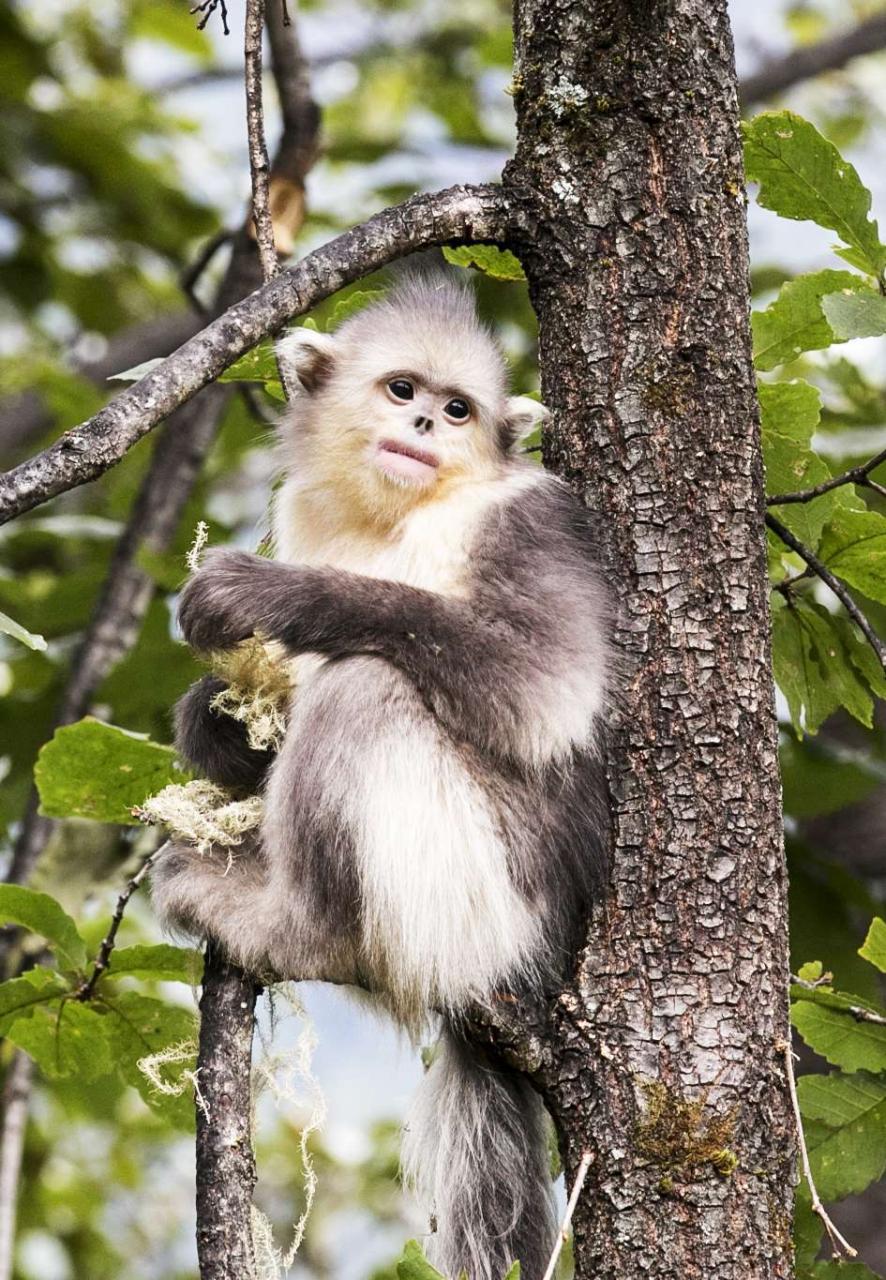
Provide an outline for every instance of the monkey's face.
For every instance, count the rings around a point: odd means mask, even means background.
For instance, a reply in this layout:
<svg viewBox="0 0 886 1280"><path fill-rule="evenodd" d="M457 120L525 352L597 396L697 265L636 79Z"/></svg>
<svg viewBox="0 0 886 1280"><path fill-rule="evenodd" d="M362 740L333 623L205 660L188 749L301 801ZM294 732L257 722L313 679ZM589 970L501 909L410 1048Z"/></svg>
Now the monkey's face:
<svg viewBox="0 0 886 1280"><path fill-rule="evenodd" d="M383 304L368 307L331 335L298 328L278 348L285 367L295 371L302 391L295 401L295 426L301 438L298 465L367 511L390 516L418 502L430 500L462 483L496 477L523 435L546 412L537 402L507 396L506 371L499 348L458 294L451 311Z"/></svg>

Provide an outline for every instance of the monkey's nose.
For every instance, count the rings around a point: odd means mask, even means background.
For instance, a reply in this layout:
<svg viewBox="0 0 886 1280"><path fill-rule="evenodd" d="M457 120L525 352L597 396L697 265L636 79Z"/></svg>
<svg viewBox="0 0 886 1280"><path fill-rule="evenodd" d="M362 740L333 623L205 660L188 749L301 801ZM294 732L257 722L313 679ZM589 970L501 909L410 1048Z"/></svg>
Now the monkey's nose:
<svg viewBox="0 0 886 1280"><path fill-rule="evenodd" d="M433 419L419 414L414 420L414 426L417 432L421 435L428 433L433 427Z"/></svg>

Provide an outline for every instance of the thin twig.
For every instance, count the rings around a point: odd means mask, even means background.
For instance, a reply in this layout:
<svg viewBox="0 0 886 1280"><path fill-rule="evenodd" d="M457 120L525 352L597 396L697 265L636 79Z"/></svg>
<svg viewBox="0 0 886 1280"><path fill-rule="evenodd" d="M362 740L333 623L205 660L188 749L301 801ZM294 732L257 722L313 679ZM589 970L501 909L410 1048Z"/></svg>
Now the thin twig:
<svg viewBox="0 0 886 1280"><path fill-rule="evenodd" d="M877 1012L855 1004L841 1005L838 1011L850 1014L856 1021L869 1023L875 1025L886 1026L886 1016ZM791 984L807 990L815 991L829 985L833 975L827 974L814 982L803 979L796 975L791 975L790 980Z"/></svg>
<svg viewBox="0 0 886 1280"><path fill-rule="evenodd" d="M85 1002L92 998L97 984L103 973L107 970L116 942L116 937L129 901L147 875L165 845L158 850L144 858L138 869L131 877L118 897L108 932L102 942L89 976L74 994L77 1000Z"/></svg>
<svg viewBox="0 0 886 1280"><path fill-rule="evenodd" d="M768 512L765 518L767 526L789 547L803 559L811 571L823 581L840 601L846 610L859 627L874 651L886 674L886 647L877 634L864 614L855 602L845 585L824 565L812 551L796 538L792 532L775 517Z"/></svg>
<svg viewBox="0 0 886 1280"><path fill-rule="evenodd" d="M568 1232L574 1212L590 1167L593 1161L593 1154L586 1149L582 1155L554 1248L542 1280L552 1280L560 1254L568 1238Z"/></svg>
<svg viewBox="0 0 886 1280"><path fill-rule="evenodd" d="M269 198L270 163L264 135L262 89L262 46L264 23L264 0L246 0L245 34L244 45L247 134L252 191L252 210L255 235L265 283L274 278L279 270Z"/></svg>
<svg viewBox="0 0 886 1280"><path fill-rule="evenodd" d="M20 1049L13 1054L8 1067L2 1095L2 1134L0 1138L0 1280L11 1280L15 1243L15 1229L19 1183L33 1073L33 1061Z"/></svg>
<svg viewBox="0 0 886 1280"><path fill-rule="evenodd" d="M882 495L886 493L886 488L869 479L869 473L886 461L886 449L884 449L866 462L851 468L842 473L808 489L769 496L766 500L767 506L775 506L807 502L846 484L853 483L872 488Z"/></svg>
<svg viewBox="0 0 886 1280"><path fill-rule="evenodd" d="M222 228L208 240L195 259L181 274L179 280L180 287L187 297L198 314L207 315L210 310L196 294L196 285L220 249L234 238L234 233L227 228Z"/></svg>
<svg viewBox="0 0 886 1280"><path fill-rule="evenodd" d="M227 10L225 0L204 0L196 4L188 11L192 14L200 13L204 15L197 25L198 30L203 30L215 11L219 9L224 35L229 35L230 33L227 21Z"/></svg>
<svg viewBox="0 0 886 1280"><path fill-rule="evenodd" d="M819 1197L812 1173L800 1109L793 1064L793 1050L789 1041L777 1043L776 1049L782 1054L785 1064L786 1076L795 1123L797 1138L804 1174L810 1194L812 1211L821 1219L834 1251L834 1256L838 1257L841 1248L848 1257L857 1257L857 1252L841 1234L827 1213Z"/></svg>
<svg viewBox="0 0 886 1280"><path fill-rule="evenodd" d="M886 12L876 14L849 30L826 38L815 44L797 49L782 58L773 60L739 84L739 95L744 109L780 94L797 84L825 72L839 69L853 58L879 51L886 46Z"/></svg>

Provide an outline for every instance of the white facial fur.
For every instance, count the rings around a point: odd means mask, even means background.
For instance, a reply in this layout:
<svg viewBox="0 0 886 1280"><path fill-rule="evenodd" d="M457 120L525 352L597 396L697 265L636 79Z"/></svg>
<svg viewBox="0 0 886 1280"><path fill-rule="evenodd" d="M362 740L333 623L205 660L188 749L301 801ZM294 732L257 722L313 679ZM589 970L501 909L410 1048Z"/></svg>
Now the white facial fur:
<svg viewBox="0 0 886 1280"><path fill-rule="evenodd" d="M449 283L437 286L433 280L409 281L347 322L333 335L298 328L277 346L284 368L303 390L294 398L291 418L298 470L359 509L363 519L389 523L417 504L440 497L461 481L495 479L507 464L507 454L547 411L526 397L507 397L505 362L494 340L477 320L471 295ZM468 417L458 420L458 401L469 409Z"/></svg>

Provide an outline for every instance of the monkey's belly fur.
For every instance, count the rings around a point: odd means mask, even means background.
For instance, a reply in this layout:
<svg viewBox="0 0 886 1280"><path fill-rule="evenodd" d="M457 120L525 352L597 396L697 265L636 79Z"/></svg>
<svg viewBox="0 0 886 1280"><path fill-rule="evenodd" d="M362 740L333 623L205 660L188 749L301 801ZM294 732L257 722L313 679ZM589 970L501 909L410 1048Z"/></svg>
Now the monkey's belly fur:
<svg viewBox="0 0 886 1280"><path fill-rule="evenodd" d="M352 657L325 664L294 697L286 738L269 778L260 844L205 856L179 846L155 879L155 899L164 915L191 930L209 924L232 957L259 972L295 979L326 976L383 991L394 1012L409 1022L429 1008L458 1008L487 995L496 986L531 974L539 941L540 913L514 882L519 859L513 819L523 807L515 804L513 779L502 779L498 796L487 764L443 731L410 682L383 659Z"/></svg>

